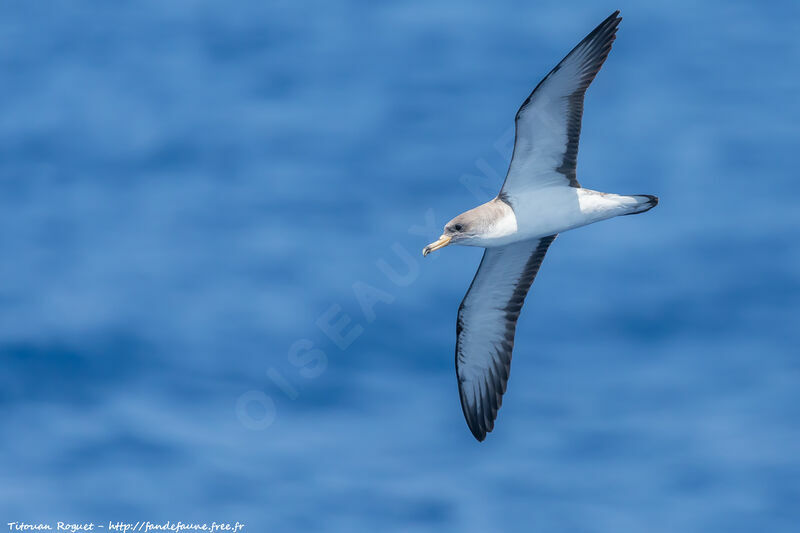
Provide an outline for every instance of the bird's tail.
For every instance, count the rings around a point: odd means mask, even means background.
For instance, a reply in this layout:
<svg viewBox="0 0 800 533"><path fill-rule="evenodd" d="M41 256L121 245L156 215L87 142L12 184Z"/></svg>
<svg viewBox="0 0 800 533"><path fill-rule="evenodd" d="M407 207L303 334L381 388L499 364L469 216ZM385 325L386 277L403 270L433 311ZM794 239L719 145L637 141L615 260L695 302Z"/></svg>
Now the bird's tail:
<svg viewBox="0 0 800 533"><path fill-rule="evenodd" d="M639 214L648 211L657 205L659 201L658 197L653 195L632 195L628 197L636 201L630 206L630 212L624 214L627 215Z"/></svg>

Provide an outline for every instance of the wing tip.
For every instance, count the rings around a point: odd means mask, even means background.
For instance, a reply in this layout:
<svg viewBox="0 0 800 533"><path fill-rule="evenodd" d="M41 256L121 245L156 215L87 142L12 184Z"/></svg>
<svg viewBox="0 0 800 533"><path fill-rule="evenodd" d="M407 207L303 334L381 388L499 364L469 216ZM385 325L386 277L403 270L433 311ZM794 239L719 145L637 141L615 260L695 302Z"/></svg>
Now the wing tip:
<svg viewBox="0 0 800 533"><path fill-rule="evenodd" d="M607 34L607 37L612 43L615 39L617 30L622 19L620 15L620 10L616 10L595 28L585 39L585 41L589 41L601 33Z"/></svg>
<svg viewBox="0 0 800 533"><path fill-rule="evenodd" d="M487 433L486 431L481 431L476 429L470 428L473 435L478 442L482 442L485 440Z"/></svg>
<svg viewBox="0 0 800 533"><path fill-rule="evenodd" d="M488 433L492 431L494 426L494 419L496 418L497 410L494 410L494 417L489 420L485 420L477 414L477 404L472 407L468 406L461 383L459 381L459 393L463 415L472 434L478 442L484 441Z"/></svg>
<svg viewBox="0 0 800 533"><path fill-rule="evenodd" d="M536 86L529 96L525 99L515 115L515 123L519 121L522 112L529 103L540 86L553 74L559 70L567 59L580 48L596 40L602 42L599 49L599 53L591 55L595 58L596 65L590 74L584 88L587 88L601 67L610 52L612 45L616 38L616 33L622 18L620 15L620 10L616 10L599 24L574 47ZM597 39L602 34L604 38Z"/></svg>
<svg viewBox="0 0 800 533"><path fill-rule="evenodd" d="M622 19L622 16L620 15L620 11L621 10L617 9L612 14L607 17L601 25L604 25L610 22L613 22L617 26Z"/></svg>
<svg viewBox="0 0 800 533"><path fill-rule="evenodd" d="M617 30L622 19L619 12L621 11L617 10L604 20L591 32L583 39L582 43L586 43L591 41L598 37L598 35L603 34L609 43L615 40Z"/></svg>
<svg viewBox="0 0 800 533"><path fill-rule="evenodd" d="M483 442L485 439L488 433L492 432L494 424L492 420L488 426L474 420L467 419L468 426L472 434L478 442Z"/></svg>

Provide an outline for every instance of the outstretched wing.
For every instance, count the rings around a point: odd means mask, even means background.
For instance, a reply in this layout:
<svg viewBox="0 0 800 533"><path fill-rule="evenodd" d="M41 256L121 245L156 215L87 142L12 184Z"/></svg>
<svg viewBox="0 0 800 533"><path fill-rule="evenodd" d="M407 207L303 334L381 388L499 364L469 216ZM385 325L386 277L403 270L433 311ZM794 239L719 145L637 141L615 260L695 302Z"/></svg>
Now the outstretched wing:
<svg viewBox="0 0 800 533"><path fill-rule="evenodd" d="M556 236L552 235L541 239L535 239L487 249L471 285L459 308L457 323L457 339L455 359L462 409L468 425L476 439L483 441L487 433L492 431L497 412L501 405L509 374L516 324L526 295L540 267L548 248Z"/></svg>
<svg viewBox="0 0 800 533"><path fill-rule="evenodd" d="M576 177L576 164L585 92L600 69L610 51L621 18L617 10L598 26L569 53L537 86L518 111L515 119L516 137L512 159L501 193L513 201L514 196L527 189L558 185L580 187Z"/></svg>

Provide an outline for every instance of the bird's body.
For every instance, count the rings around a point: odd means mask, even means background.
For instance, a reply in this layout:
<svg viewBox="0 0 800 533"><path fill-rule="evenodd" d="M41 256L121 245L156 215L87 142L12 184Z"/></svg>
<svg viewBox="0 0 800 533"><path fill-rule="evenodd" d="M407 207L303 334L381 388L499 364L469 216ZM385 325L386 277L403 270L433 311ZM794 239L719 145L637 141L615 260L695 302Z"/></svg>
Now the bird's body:
<svg viewBox="0 0 800 533"><path fill-rule="evenodd" d="M462 244L487 248L502 246L516 242L545 237L618 216L642 212L652 207L653 198L646 195L627 196L601 192L580 188L555 186L533 191L527 191L515 199L518 204L525 207L514 209L514 202L498 197L467 212L485 221L486 231Z"/></svg>
<svg viewBox="0 0 800 533"><path fill-rule="evenodd" d="M559 233L621 215L642 213L657 205L658 199L651 195L618 195L582 188L577 180L576 167L584 94L608 55L621 19L615 11L571 51L539 84L521 106L516 117L516 137L512 159L506 179L497 197L456 217L446 224L443 236L423 249L423 255L453 243L487 248L477 272L459 308L457 321L456 366L462 410L473 435L480 441L492 430L508 380L517 320L525 298L548 249Z"/></svg>

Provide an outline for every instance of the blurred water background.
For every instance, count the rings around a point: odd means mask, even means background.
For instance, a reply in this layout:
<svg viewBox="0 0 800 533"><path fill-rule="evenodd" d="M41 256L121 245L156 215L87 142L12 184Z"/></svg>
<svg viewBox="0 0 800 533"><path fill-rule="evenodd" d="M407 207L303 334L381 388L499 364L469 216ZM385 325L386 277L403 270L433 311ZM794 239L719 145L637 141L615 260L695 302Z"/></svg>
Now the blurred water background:
<svg viewBox="0 0 800 533"><path fill-rule="evenodd" d="M800 77L800 6L795 2L559 2L442 0L411 2L321 1L149 2L6 2L0 11L0 519L6 521L237 521L249 531L338 531L791 532L800 525L800 214L796 199ZM658 194L662 204L646 215L616 219L559 236L546 259L519 323L512 376L495 431L480 445L462 420L453 368L455 313L482 254L478 249L450 248L422 260L419 250L438 235L443 222L497 192L507 165L514 112L536 83L572 46L617 7L624 17L614 50L587 96L578 174L584 186L612 192ZM323 329L350 317L338 342ZM355 294L377 300L364 309Z"/></svg>

